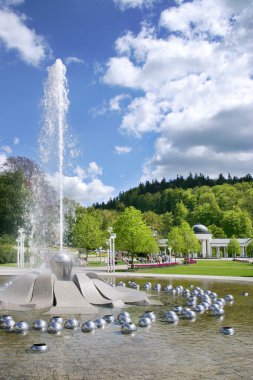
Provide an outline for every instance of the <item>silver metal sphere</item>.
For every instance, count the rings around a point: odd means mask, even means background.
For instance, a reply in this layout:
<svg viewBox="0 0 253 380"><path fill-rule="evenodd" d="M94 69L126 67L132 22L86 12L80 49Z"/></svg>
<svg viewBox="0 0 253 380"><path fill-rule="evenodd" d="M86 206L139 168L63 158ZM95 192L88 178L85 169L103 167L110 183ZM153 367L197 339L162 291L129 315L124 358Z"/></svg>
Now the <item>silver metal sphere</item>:
<svg viewBox="0 0 253 380"><path fill-rule="evenodd" d="M211 299L213 299L217 298L217 293L213 292L211 292L209 296L210 296Z"/></svg>
<svg viewBox="0 0 253 380"><path fill-rule="evenodd" d="M187 305L193 307L191 306L195 306L197 302L197 300L193 298L188 298L187 301Z"/></svg>
<svg viewBox="0 0 253 380"><path fill-rule="evenodd" d="M76 329L78 327L79 323L77 320L78 319L73 318L72 319L68 319L64 324L64 327L67 329Z"/></svg>
<svg viewBox="0 0 253 380"><path fill-rule="evenodd" d="M10 315L4 315L0 316L0 323L5 322L11 320L13 320L13 317Z"/></svg>
<svg viewBox="0 0 253 380"><path fill-rule="evenodd" d="M126 316L124 317L123 317L118 320L119 324L123 325L123 324L127 323L131 323L132 322L131 317Z"/></svg>
<svg viewBox="0 0 253 380"><path fill-rule="evenodd" d="M82 331L85 332L92 332L96 329L96 325L93 321L89 320L89 321L84 322L81 327Z"/></svg>
<svg viewBox="0 0 253 380"><path fill-rule="evenodd" d="M167 285L164 287L164 291L167 292L168 292L172 289L172 285L170 283L169 285Z"/></svg>
<svg viewBox="0 0 253 380"><path fill-rule="evenodd" d="M240 295L243 296L248 296L249 295L248 292L241 292Z"/></svg>
<svg viewBox="0 0 253 380"><path fill-rule="evenodd" d="M119 313L117 317L118 320L123 319L127 317L131 318L129 317L131 317L129 312L125 311L124 311L120 313Z"/></svg>
<svg viewBox="0 0 253 380"><path fill-rule="evenodd" d="M151 289L151 286L147 283L145 284L143 285L145 286L143 286L145 290L147 290Z"/></svg>
<svg viewBox="0 0 253 380"><path fill-rule="evenodd" d="M130 323L126 323L122 325L121 330L122 333L125 334L133 334L137 329L136 325L131 322Z"/></svg>
<svg viewBox="0 0 253 380"><path fill-rule="evenodd" d="M191 297L190 296L191 293L189 289L184 289L182 292L182 296L185 298Z"/></svg>
<svg viewBox="0 0 253 380"><path fill-rule="evenodd" d="M201 305L206 309L204 310L208 310L210 306L210 304L206 302L203 301L199 304Z"/></svg>
<svg viewBox="0 0 253 380"><path fill-rule="evenodd" d="M195 320L197 316L195 312L192 310L188 310L183 314L183 318L189 320Z"/></svg>
<svg viewBox="0 0 253 380"><path fill-rule="evenodd" d="M170 289L169 293L172 295L176 295L177 292L176 291L173 287L172 289Z"/></svg>
<svg viewBox="0 0 253 380"><path fill-rule="evenodd" d="M126 287L126 284L123 282L121 281L117 283L117 287L118 286Z"/></svg>
<svg viewBox="0 0 253 380"><path fill-rule="evenodd" d="M0 324L0 329L7 330L11 331L14 327L15 323L16 322L12 319L5 319L7 320L3 320Z"/></svg>
<svg viewBox="0 0 253 380"><path fill-rule="evenodd" d="M172 310L174 310L172 311L179 315L181 315L183 311L183 307L182 306L174 305Z"/></svg>
<svg viewBox="0 0 253 380"><path fill-rule="evenodd" d="M51 265L52 271L56 276L58 280L63 280L67 281L71 280L71 274L73 263L71 256L64 252L58 252L58 253L54 255L51 261Z"/></svg>
<svg viewBox="0 0 253 380"><path fill-rule="evenodd" d="M139 320L138 326L139 325L141 327L148 327L150 326L152 322L150 318L146 317L141 317Z"/></svg>
<svg viewBox="0 0 253 380"><path fill-rule="evenodd" d="M95 323L97 328L104 328L107 323L105 319L103 318L98 318L94 321Z"/></svg>
<svg viewBox="0 0 253 380"><path fill-rule="evenodd" d="M50 322L56 322L62 324L64 323L64 321L62 317L58 316L53 316L50 320Z"/></svg>
<svg viewBox="0 0 253 380"><path fill-rule="evenodd" d="M61 323L55 321L48 323L47 332L50 333L56 333L56 334L60 332L61 330L62 332L63 326Z"/></svg>
<svg viewBox="0 0 253 380"><path fill-rule="evenodd" d="M205 308L203 305L199 304L194 307L194 311L200 314L204 313L206 309Z"/></svg>
<svg viewBox="0 0 253 380"><path fill-rule="evenodd" d="M39 319L37 321L36 319L33 323L33 326L34 330L45 331L47 328L47 322L45 320Z"/></svg>
<svg viewBox="0 0 253 380"><path fill-rule="evenodd" d="M159 291L161 290L161 284L157 283L159 284L155 284L154 286L154 290Z"/></svg>
<svg viewBox="0 0 253 380"><path fill-rule="evenodd" d="M46 343L36 343L38 344L33 344L31 347L31 352L38 353L43 353L48 351L48 347Z"/></svg>
<svg viewBox="0 0 253 380"><path fill-rule="evenodd" d="M224 334L225 335L233 335L235 331L234 332L234 328L226 326L227 327L222 327L220 330L220 332Z"/></svg>
<svg viewBox="0 0 253 380"><path fill-rule="evenodd" d="M145 311L143 315L143 317L149 317L147 318L151 319L152 322L156 320L156 316L153 311Z"/></svg>
<svg viewBox="0 0 253 380"><path fill-rule="evenodd" d="M179 319L177 314L175 313L177 312L172 311L168 311L168 313L167 311L165 315L166 317L166 321L169 323L173 323L175 324L179 322Z"/></svg>
<svg viewBox="0 0 253 380"><path fill-rule="evenodd" d="M229 294L225 296L224 299L226 302L233 302L234 300L234 299L233 295Z"/></svg>
<svg viewBox="0 0 253 380"><path fill-rule="evenodd" d="M27 322L23 321L19 321L21 322L17 322L14 326L14 331L18 333L23 333L29 330L29 326Z"/></svg>
<svg viewBox="0 0 253 380"><path fill-rule="evenodd" d="M112 315L106 315L102 318L109 324L109 323L113 323L115 321L115 317Z"/></svg>

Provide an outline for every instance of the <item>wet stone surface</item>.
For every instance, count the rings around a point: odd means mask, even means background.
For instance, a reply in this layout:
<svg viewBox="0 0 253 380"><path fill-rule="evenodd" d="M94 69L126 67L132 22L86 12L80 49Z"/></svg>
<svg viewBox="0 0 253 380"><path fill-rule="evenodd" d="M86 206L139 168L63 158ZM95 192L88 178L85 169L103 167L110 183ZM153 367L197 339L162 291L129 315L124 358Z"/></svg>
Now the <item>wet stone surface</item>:
<svg viewBox="0 0 253 380"><path fill-rule="evenodd" d="M198 316L195 322L180 319L177 325L166 323L164 317L165 311L171 310L174 305L183 305L184 299L180 296L174 296L164 292L148 291L150 295L163 301L164 306L142 307L132 306L127 309L131 315L133 322L137 324L140 316L146 311L151 309L156 313L157 318L150 328L139 328L134 335L122 335L120 325L108 323L104 329L96 329L94 333L82 333L80 324L90 319L94 320L108 313L113 313L116 317L121 310L101 309L99 313L87 316L73 315L79 322L79 327L75 330L64 330L58 335L52 335L45 332L31 330L25 335L0 331L0 379L72 379L98 380L113 379L192 379L252 379L253 369L252 357L253 353L253 287L249 284L234 284L230 283L177 280L173 281L160 281L163 287L170 282L173 286L182 285L189 288L191 284L217 292L219 296L223 297L227 294L232 294L235 300L232 305L226 304L224 318L210 317L205 313ZM43 318L49 321L50 317L40 312L10 312L16 321L25 320L31 326L35 319ZM49 350L44 353L31 353L29 350L32 344L43 342L48 345ZM236 333L232 336L225 336L219 332L222 326L233 326ZM249 297L240 296L241 291L248 291ZM143 281L135 279L137 283L143 285L147 280ZM152 278L152 285L157 282ZM65 320L71 317L63 316Z"/></svg>

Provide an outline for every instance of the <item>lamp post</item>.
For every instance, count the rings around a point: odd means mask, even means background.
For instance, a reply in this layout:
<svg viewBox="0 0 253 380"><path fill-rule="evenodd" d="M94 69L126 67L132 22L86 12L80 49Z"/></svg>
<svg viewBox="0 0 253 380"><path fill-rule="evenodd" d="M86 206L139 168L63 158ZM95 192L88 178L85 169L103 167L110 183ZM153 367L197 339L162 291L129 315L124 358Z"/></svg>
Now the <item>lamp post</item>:
<svg viewBox="0 0 253 380"><path fill-rule="evenodd" d="M110 272L115 272L115 243L116 235L117 234L113 233L113 229L112 227L108 227L108 231L110 234L109 240L108 241L109 249L108 256L108 260L107 271Z"/></svg>
<svg viewBox="0 0 253 380"><path fill-rule="evenodd" d="M172 247L170 246L168 246L169 254L169 262L171 262L172 256L171 258Z"/></svg>
<svg viewBox="0 0 253 380"><path fill-rule="evenodd" d="M102 248L104 247L99 247L100 255L100 265L102 260L101 254L102 256Z"/></svg>

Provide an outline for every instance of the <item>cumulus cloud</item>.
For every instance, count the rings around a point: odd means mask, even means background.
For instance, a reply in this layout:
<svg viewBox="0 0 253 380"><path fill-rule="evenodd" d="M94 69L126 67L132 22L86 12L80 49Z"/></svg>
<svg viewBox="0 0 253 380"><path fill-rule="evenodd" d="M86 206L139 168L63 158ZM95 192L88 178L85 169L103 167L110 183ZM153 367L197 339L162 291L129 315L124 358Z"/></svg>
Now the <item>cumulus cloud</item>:
<svg viewBox="0 0 253 380"><path fill-rule="evenodd" d="M19 14L14 11L10 6L14 5L18 5L23 2L19 0L8 1L0 2L0 40L3 44L7 50L16 50L19 54L22 60L28 64L35 66L39 65L41 61L45 59L49 49L43 37L39 35L33 30L29 28L26 24L26 16L23 14Z"/></svg>
<svg viewBox="0 0 253 380"><path fill-rule="evenodd" d="M130 8L137 8L148 7L152 6L153 3L157 2L157 0L114 0L115 5L117 6L123 11Z"/></svg>
<svg viewBox="0 0 253 380"><path fill-rule="evenodd" d="M130 98L131 97L127 94L121 94L116 96L111 99L110 98L109 106L109 110L112 111L117 111L117 112L121 111L121 103L125 100Z"/></svg>
<svg viewBox="0 0 253 380"><path fill-rule="evenodd" d="M15 145L18 145L20 143L20 139L17 137L15 137L13 141L14 146Z"/></svg>
<svg viewBox="0 0 253 380"><path fill-rule="evenodd" d="M84 62L84 60L76 57L74 57L70 56L72 57L67 57L65 60L66 65L69 65L75 63L79 64L83 64Z"/></svg>
<svg viewBox="0 0 253 380"><path fill-rule="evenodd" d="M115 189L111 186L105 185L100 179L94 178L90 181L86 183L80 177L76 176L63 176L63 193L66 198L72 199L86 206L89 206L97 202L107 202L114 194ZM58 191L59 176L57 172L52 176L47 176L50 182Z"/></svg>
<svg viewBox="0 0 253 380"><path fill-rule="evenodd" d="M140 138L145 133L155 132L157 136L154 146L154 155L144 163L142 180L154 178L173 177L177 174L186 174L197 171L209 175L229 171L236 175L241 175L251 171L252 148L253 92L253 42L252 38L253 28L253 0L212 0L194 0L190 2L177 1L176 6L168 8L161 13L159 25L148 26L143 24L138 35L128 31L115 42L116 55L108 60L106 71L103 78L104 82L110 85L138 90L138 96L132 98L122 117L120 128L124 133Z"/></svg>
<svg viewBox="0 0 253 380"><path fill-rule="evenodd" d="M127 146L115 146L115 154L119 155L126 154L130 153L132 150L132 148Z"/></svg>

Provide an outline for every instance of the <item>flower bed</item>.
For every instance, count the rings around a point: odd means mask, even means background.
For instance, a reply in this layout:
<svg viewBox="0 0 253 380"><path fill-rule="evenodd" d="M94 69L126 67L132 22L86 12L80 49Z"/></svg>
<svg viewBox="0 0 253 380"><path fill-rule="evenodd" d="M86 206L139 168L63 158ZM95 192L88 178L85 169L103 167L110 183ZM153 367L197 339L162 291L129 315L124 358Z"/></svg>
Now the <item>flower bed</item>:
<svg viewBox="0 0 253 380"><path fill-rule="evenodd" d="M152 263L138 264L134 264L129 267L137 269L140 268L153 268L168 267L173 266L181 264L177 262L166 262L164 263Z"/></svg>
<svg viewBox="0 0 253 380"><path fill-rule="evenodd" d="M187 258L185 259L184 260L184 264L197 264L197 260L191 259L192 258Z"/></svg>

